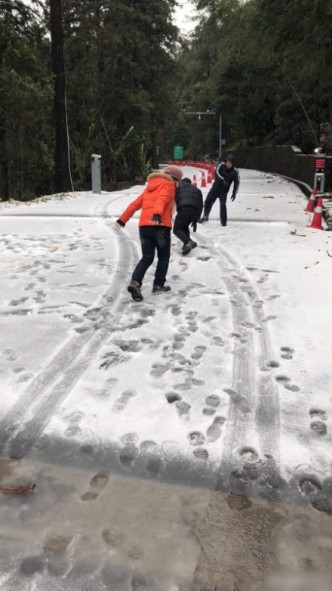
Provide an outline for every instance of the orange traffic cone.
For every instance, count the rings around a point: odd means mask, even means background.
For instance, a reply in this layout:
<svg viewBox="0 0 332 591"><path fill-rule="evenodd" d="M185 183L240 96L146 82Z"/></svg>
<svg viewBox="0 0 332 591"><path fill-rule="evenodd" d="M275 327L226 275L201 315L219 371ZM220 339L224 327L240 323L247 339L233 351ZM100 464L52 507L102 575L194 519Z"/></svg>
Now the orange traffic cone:
<svg viewBox="0 0 332 591"><path fill-rule="evenodd" d="M305 211L310 213L314 213L316 200L317 189L313 189L311 192L310 198L307 204Z"/></svg>
<svg viewBox="0 0 332 591"><path fill-rule="evenodd" d="M208 171L207 183L210 184L212 183L212 175L210 171Z"/></svg>
<svg viewBox="0 0 332 591"><path fill-rule="evenodd" d="M320 196L318 199L317 205L314 211L314 215L310 226L307 226L311 228L323 230L322 223L322 212L323 200Z"/></svg>
<svg viewBox="0 0 332 591"><path fill-rule="evenodd" d="M193 175L192 186L193 186L197 188L197 183L196 176L195 174Z"/></svg>
<svg viewBox="0 0 332 591"><path fill-rule="evenodd" d="M203 188L207 186L205 177L205 173L206 172L202 171L201 187L202 188Z"/></svg>

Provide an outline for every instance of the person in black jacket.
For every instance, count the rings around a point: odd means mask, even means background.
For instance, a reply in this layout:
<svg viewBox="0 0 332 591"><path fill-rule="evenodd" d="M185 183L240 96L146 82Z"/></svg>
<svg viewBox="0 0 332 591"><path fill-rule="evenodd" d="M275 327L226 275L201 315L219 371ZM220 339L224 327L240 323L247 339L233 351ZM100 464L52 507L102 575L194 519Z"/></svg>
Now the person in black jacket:
<svg viewBox="0 0 332 591"><path fill-rule="evenodd" d="M201 190L193 186L189 178L183 178L180 186L177 190L175 198L177 210L177 214L174 223L173 232L183 243L182 254L187 255L191 250L197 246L197 243L191 240L189 226L192 225L194 231L196 231L196 225L201 215L203 207L203 199Z"/></svg>
<svg viewBox="0 0 332 591"><path fill-rule="evenodd" d="M240 177L238 169L234 165L234 160L235 158L233 154L228 154L225 159L225 161L220 162L217 166L215 180L206 198L204 206L204 216L198 221L201 223L207 222L209 218L209 215L213 205L218 197L220 201L220 221L222 226L227 226L227 212L226 205L227 195L231 185L233 182L233 190L231 200L234 201L237 194L240 182Z"/></svg>

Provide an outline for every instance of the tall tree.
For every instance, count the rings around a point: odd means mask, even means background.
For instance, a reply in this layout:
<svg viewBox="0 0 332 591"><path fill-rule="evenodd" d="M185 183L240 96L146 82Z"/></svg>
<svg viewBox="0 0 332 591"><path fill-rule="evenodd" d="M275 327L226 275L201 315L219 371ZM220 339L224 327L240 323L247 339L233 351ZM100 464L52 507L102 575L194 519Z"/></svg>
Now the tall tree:
<svg viewBox="0 0 332 591"><path fill-rule="evenodd" d="M65 48L69 118L71 125L71 138L75 163L75 174L83 185L86 181L87 150L102 153L104 182L139 177L144 173L145 166L143 160L146 154L147 162L152 156L156 138L167 117L172 99L168 82L168 76L175 64L174 54L177 31L171 20L174 0L138 0L131 2L124 0L63 0L64 16Z"/></svg>
<svg viewBox="0 0 332 591"><path fill-rule="evenodd" d="M65 71L64 60L63 37L62 10L62 0L50 0L50 21L51 43L51 60L54 77L54 111L55 133L55 150L54 154L55 168L55 189L58 193L72 190L70 170L70 157L69 150L67 113L66 96Z"/></svg>
<svg viewBox="0 0 332 591"><path fill-rule="evenodd" d="M52 169L52 158L49 147L49 140L52 134L49 104L51 95L49 59L49 46L40 14L34 10L33 6L27 6L19 0L0 0L0 199L12 198L27 199L44 193L50 189L50 176Z"/></svg>
<svg viewBox="0 0 332 591"><path fill-rule="evenodd" d="M200 107L208 105L222 114L227 136L233 146L246 144L277 143L296 143L305 151L311 151L317 140L318 130L322 123L332 124L332 79L330 66L332 58L332 0L290 0L283 2L276 0L194 0L198 8L204 9L204 13L189 50L180 54L179 61L186 69L186 95L191 98L192 106ZM198 136L191 144L204 146ZM202 140L207 138L208 129Z"/></svg>

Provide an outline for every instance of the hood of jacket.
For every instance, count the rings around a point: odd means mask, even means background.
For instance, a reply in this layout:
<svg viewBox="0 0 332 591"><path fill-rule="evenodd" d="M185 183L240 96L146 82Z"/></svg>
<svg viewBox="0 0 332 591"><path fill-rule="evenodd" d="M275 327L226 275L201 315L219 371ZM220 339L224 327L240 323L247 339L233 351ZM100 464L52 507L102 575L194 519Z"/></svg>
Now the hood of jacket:
<svg viewBox="0 0 332 591"><path fill-rule="evenodd" d="M224 162L229 161L231 162L234 167L235 161L235 155L231 153L230 153L228 154L227 154L224 160Z"/></svg>
<svg viewBox="0 0 332 591"><path fill-rule="evenodd" d="M174 181L172 177L169 175L165 173L161 172L153 172L148 176L147 181L147 187L146 187L148 191L154 191L162 184L166 181L167 181L171 182L174 186Z"/></svg>

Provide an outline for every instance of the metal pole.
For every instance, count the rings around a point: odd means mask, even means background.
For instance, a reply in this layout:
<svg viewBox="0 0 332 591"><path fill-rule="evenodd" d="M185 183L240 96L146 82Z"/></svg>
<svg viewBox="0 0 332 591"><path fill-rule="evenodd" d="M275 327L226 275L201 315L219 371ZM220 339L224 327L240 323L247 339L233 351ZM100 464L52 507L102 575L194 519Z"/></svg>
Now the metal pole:
<svg viewBox="0 0 332 591"><path fill-rule="evenodd" d="M182 110L183 113L187 115L198 115L198 119L200 120L201 119L201 115L214 115L217 114L213 111L209 111L209 110L204 112L200 111L191 112L191 111ZM222 115L219 115L219 159L221 158L222 150Z"/></svg>
<svg viewBox="0 0 332 591"><path fill-rule="evenodd" d="M222 151L222 115L219 115L219 160L221 159Z"/></svg>

